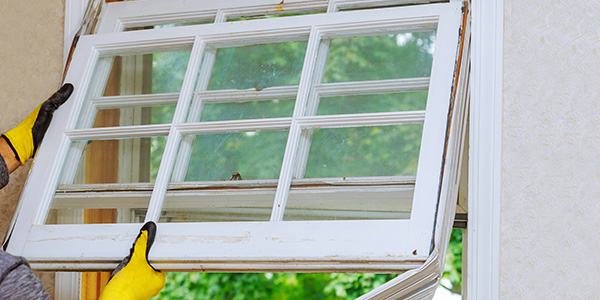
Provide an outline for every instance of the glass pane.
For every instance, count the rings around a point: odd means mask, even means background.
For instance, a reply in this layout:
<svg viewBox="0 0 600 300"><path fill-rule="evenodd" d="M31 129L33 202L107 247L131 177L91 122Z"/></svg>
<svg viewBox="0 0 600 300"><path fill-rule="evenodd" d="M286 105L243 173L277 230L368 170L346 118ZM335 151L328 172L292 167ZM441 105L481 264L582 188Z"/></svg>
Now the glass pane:
<svg viewBox="0 0 600 300"><path fill-rule="evenodd" d="M184 136L179 151L177 164L188 160L184 153L187 147L192 147L189 157L189 163L184 164L187 169L183 181L179 182L174 177L168 188L160 222L200 222L269 221L288 134L288 131L268 131L266 132L250 132L194 135Z"/></svg>
<svg viewBox="0 0 600 300"><path fill-rule="evenodd" d="M109 96L151 94L179 92L181 88L191 50L162 52L143 54L131 54L102 57L99 62L94 75L96 79L107 78L104 82L103 94L98 95L91 95L92 97ZM110 65L110 69L105 67Z"/></svg>
<svg viewBox="0 0 600 300"><path fill-rule="evenodd" d="M171 123L175 109L175 105L164 105L166 106L144 107L130 107L110 109L100 109L97 113L93 124L93 128L119 126L146 125Z"/></svg>
<svg viewBox="0 0 600 300"><path fill-rule="evenodd" d="M171 189L167 192L163 209L159 222L236 222L259 221L269 221L272 209L276 182L273 182L270 187L266 188L255 189L239 191L229 186L229 188L225 187L204 188L200 190L181 190Z"/></svg>
<svg viewBox="0 0 600 300"><path fill-rule="evenodd" d="M97 184L154 182L166 142L166 137L153 137L149 138L138 138L103 140L79 141L73 142L62 174L61 183L70 184Z"/></svg>
<svg viewBox="0 0 600 300"><path fill-rule="evenodd" d="M275 5L275 9L271 10L265 10L261 12L254 13L241 15L229 15L227 19L228 22L241 21L245 21L250 20L271 18L297 16L322 13L326 13L326 7L318 8L311 8L307 11L290 13L290 10L284 10L283 5Z"/></svg>
<svg viewBox="0 0 600 300"><path fill-rule="evenodd" d="M314 129L304 178L347 177L390 176L416 175L417 166L422 132L422 124L413 125L349 128Z"/></svg>
<svg viewBox="0 0 600 300"><path fill-rule="evenodd" d="M201 121L215 121L228 120L251 119L271 118L282 117L291 117L293 112L295 99L287 99L279 100L274 100L253 101L243 102L217 103L208 103L204 105L202 112Z"/></svg>
<svg viewBox="0 0 600 300"><path fill-rule="evenodd" d="M427 91L421 91L419 92L385 94L359 95L327 97L321 97L317 113L318 115L339 114L367 113L405 111L425 110L427 98Z"/></svg>
<svg viewBox="0 0 600 300"><path fill-rule="evenodd" d="M298 85L299 83L307 42L296 42L265 44L228 48L218 48L216 58L208 89L212 90L225 89L247 89L254 88L258 90L273 86Z"/></svg>
<svg viewBox="0 0 600 300"><path fill-rule="evenodd" d="M414 186L393 185L377 186L344 186L343 188L319 187L316 183L314 188L301 188L292 186L284 215L284 221L303 220L359 220L382 219L410 219Z"/></svg>
<svg viewBox="0 0 600 300"><path fill-rule="evenodd" d="M211 19L208 18L200 20L191 20L177 21L170 23L165 24L161 24L142 26L129 27L125 27L123 31L132 31L152 29L167 28L174 27L187 26L205 24L209 24L214 23L214 17L209 18Z"/></svg>
<svg viewBox="0 0 600 300"><path fill-rule="evenodd" d="M420 77L426 77L430 75L433 57L435 37L435 31L426 32L406 33L344 38L335 38L330 40L330 51L323 82L338 82Z"/></svg>
<svg viewBox="0 0 600 300"><path fill-rule="evenodd" d="M133 193L129 192L114 192L103 194L97 191L91 196L89 192L81 191L75 191L61 190L60 186L51 205L49 214L45 224L87 224L110 223L143 223L151 195L151 191Z"/></svg>
<svg viewBox="0 0 600 300"><path fill-rule="evenodd" d="M185 137L181 147L188 143L192 143L192 149L184 181L214 181L229 180L234 172L238 172L243 180L268 179L277 179L279 175L288 134L288 131L267 131L263 132L247 132L198 135ZM182 154L178 159L186 159Z"/></svg>

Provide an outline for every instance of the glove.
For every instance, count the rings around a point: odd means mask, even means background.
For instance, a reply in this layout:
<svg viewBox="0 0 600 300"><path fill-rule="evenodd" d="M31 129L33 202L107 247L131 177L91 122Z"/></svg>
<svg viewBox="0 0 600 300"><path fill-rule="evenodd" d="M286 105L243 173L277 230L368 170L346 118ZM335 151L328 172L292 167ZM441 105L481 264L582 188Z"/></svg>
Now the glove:
<svg viewBox="0 0 600 300"><path fill-rule="evenodd" d="M69 97L73 90L73 86L68 83L63 85L60 89L44 102L36 109L22 122L16 127L12 129L3 135L8 142L20 163L22 165L32 157L37 149L51 121L54 111L64 103Z"/></svg>
<svg viewBox="0 0 600 300"><path fill-rule="evenodd" d="M156 230L156 224L150 221L143 226L132 247L129 254L117 267L112 273L107 284L100 295L99 300L145 300L157 296L165 285L165 274L153 268L148 261L147 255L154 241Z"/></svg>

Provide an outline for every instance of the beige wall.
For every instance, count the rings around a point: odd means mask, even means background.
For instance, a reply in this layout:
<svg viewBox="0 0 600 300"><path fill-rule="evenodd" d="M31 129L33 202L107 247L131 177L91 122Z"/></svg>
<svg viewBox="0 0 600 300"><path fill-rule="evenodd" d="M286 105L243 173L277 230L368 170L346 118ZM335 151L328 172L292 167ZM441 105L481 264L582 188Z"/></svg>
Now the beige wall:
<svg viewBox="0 0 600 300"><path fill-rule="evenodd" d="M59 87L62 73L63 43L64 0L43 0L33 1L11 0L0 0L0 131L4 132L15 126L43 101ZM0 191L0 238L4 236L29 169L30 163L22 167L12 174L9 185ZM48 291L52 293L54 288L51 280L45 280ZM49 274L43 274L42 277L48 277Z"/></svg>
<svg viewBox="0 0 600 300"><path fill-rule="evenodd" d="M598 1L580 0L547 0L527 1L505 0L504 59L502 187L501 240L500 258L501 278L500 283L501 299L599 299L598 271L600 267L600 142L600 11Z"/></svg>

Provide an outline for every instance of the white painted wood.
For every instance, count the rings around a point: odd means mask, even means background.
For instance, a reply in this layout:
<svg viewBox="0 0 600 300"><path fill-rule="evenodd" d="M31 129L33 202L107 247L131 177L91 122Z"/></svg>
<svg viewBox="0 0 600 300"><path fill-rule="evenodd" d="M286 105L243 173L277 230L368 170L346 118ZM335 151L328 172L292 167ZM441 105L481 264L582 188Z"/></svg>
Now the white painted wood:
<svg viewBox="0 0 600 300"><path fill-rule="evenodd" d="M348 114L330 115L301 117L297 118L298 125L302 128L331 128L354 127L379 126L401 125L414 124L419 124L423 123L426 117L426 111L402 111L404 112L374 113Z"/></svg>
<svg viewBox="0 0 600 300"><path fill-rule="evenodd" d="M438 206L440 180L431 180L439 177L443 163L441 159L444 154L444 144L446 137L446 124L450 103L453 99L453 87L455 80L455 69L457 61L456 55L459 51L458 47L460 43L459 31L462 21L462 12L459 5L452 5L452 13L441 15L436 37L436 50L434 54L427 100L426 117L423 127L421 146L417 171L417 178L411 220L413 219L417 222L411 223L411 232L409 237L416 246L415 250L419 252L430 252L432 240L430 235L434 232L436 210L431 208Z"/></svg>
<svg viewBox="0 0 600 300"><path fill-rule="evenodd" d="M469 191L469 210L467 282L468 292L468 299L486 299L495 300L499 299L499 290L500 270L499 272L501 190L502 100L502 64L504 0L493 1L473 1L473 25L472 86L470 116Z"/></svg>
<svg viewBox="0 0 600 300"><path fill-rule="evenodd" d="M216 17L218 22L223 22L229 19L249 15L249 16L320 11L324 12L327 6L327 0L286 0L284 4L276 0L256 0L200 1L172 0L168 1L144 1L144 3L127 3L127 1L119 3L111 3L107 6L105 15L99 28L100 33L118 32L128 27L138 27L162 24L205 21L215 20ZM216 15L219 10L219 16Z"/></svg>
<svg viewBox="0 0 600 300"><path fill-rule="evenodd" d="M424 263L430 252L437 201L448 104L451 98L460 5L432 5L289 17L104 34L83 37L73 62L78 67L69 72L67 78L83 88L76 90L69 102L57 112L57 120L51 126L31 173L28 185L23 194L24 211L17 221L14 238L8 245L9 252L27 257L33 264L42 268L64 263L65 268L103 268L116 263L125 255L139 228L139 224L100 225L42 225L47 214L71 140L79 140L168 135L165 151L151 196L146 220L158 220L168 191L170 178L183 134L282 129L290 129L282 171L277 187L270 222L236 222L173 224L161 223L158 241L153 250L157 260L170 268L188 270L199 267L205 270L319 270L395 272L414 268ZM310 193L293 186L293 168L303 128L398 125L423 123L424 133L410 220L346 221L281 221L288 197ZM425 112L380 113L328 116L310 116L305 109L313 85L318 48L323 38L358 36L436 29L438 33L432 73L430 80L428 105ZM184 124L189 114L193 96L200 94L196 79L206 48L231 47L271 42L300 41L308 38L309 42L298 92L294 115L290 118L193 123ZM91 78L98 58L122 53L148 53L193 47L172 124L83 129L75 129L78 115L85 101L100 95L89 96ZM348 86L322 85L327 92L342 92ZM377 91L386 91L391 88L391 82L374 82ZM336 186L328 189L312 189L313 194L335 192ZM182 200L191 201L194 193L180 192ZM401 86L397 88L423 88L423 82L413 82L411 87ZM305 213L301 207L292 207L300 214ZM240 214L250 214L248 210L239 210ZM344 186L345 191L360 191Z"/></svg>
<svg viewBox="0 0 600 300"><path fill-rule="evenodd" d="M104 109L113 108L150 106L169 105L176 105L179 97L179 93L164 93L162 94L154 94L132 95L113 96L103 97L98 97L90 99L91 103L95 106L96 109Z"/></svg>
<svg viewBox="0 0 600 300"><path fill-rule="evenodd" d="M418 262L423 262L426 256L407 253L406 236L408 220L377 220L375 221L304 221L274 222L243 222L174 224L166 223L160 224L155 243L150 253L150 259L160 269L160 262L166 263L172 266L169 270L190 270L193 266L201 266L203 271L219 271L219 264L227 264L232 268L247 269L248 263L258 270L268 269L289 264L293 270L314 270L312 264L329 267L341 264L342 268L353 265L361 271L375 270L383 272L396 272L407 269L406 261L411 268ZM77 225L48 225L32 227L24 254L33 265L60 262L64 269L78 268L78 264L87 263L94 269L94 263L110 263L113 268L126 254L139 229L140 224L89 224L85 226ZM391 231L391 235L383 240L372 232ZM333 238L327 233L332 230L338 234ZM262 249L260 254L254 253L250 249ZM81 244L89 244L89 247L81 248Z"/></svg>
<svg viewBox="0 0 600 300"><path fill-rule="evenodd" d="M67 300L79 300L81 295L81 274L76 272L55 272L55 290L54 299Z"/></svg>
<svg viewBox="0 0 600 300"><path fill-rule="evenodd" d="M163 136L168 134L171 127L171 124L154 124L152 125L120 126L118 127L107 127L84 129L77 129L65 131L65 135L72 140L96 140L109 139L133 137L142 137Z"/></svg>
<svg viewBox="0 0 600 300"><path fill-rule="evenodd" d="M182 136L175 128L171 127L155 183L155 187L152 194L145 222L152 221L158 221L161 211L167 187L169 181L173 170L174 162ZM173 123L183 123L186 119L194 91L196 80L195 76L200 71L201 54L207 46L198 38L195 39L188 63L178 102L173 119Z"/></svg>
<svg viewBox="0 0 600 300"><path fill-rule="evenodd" d="M206 103L242 102L251 101L260 101L278 99L295 99L298 91L298 86L277 86L275 87L270 87L260 90L254 89L256 88L241 90L218 90L202 91L197 93L196 96Z"/></svg>
<svg viewBox="0 0 600 300"><path fill-rule="evenodd" d="M283 220L285 208L288 199L290 186L293 175L298 146L301 138L301 129L298 124L293 118L304 116L312 81L315 64L319 48L320 40L320 33L316 27L312 27L310 33L308 41L297 95L293 114L283 159L276 193L273 205L273 210L271 214L271 222L277 222Z"/></svg>
<svg viewBox="0 0 600 300"><path fill-rule="evenodd" d="M429 78L408 78L404 79L398 79L376 80L353 82L323 83L314 86L315 91L320 97L331 96L359 95L381 93L393 93L419 91L426 91L429 86Z"/></svg>
<svg viewBox="0 0 600 300"><path fill-rule="evenodd" d="M206 47L203 54L203 60L200 69L196 86L196 91L197 93L192 100L186 122L196 122L200 120L205 101L202 97L197 95L200 93L207 90L209 85L212 72L216 59L216 55L217 49L213 47ZM187 136L183 136L180 145L171 179L172 181L177 182L184 180L192 151L194 137L192 134Z"/></svg>

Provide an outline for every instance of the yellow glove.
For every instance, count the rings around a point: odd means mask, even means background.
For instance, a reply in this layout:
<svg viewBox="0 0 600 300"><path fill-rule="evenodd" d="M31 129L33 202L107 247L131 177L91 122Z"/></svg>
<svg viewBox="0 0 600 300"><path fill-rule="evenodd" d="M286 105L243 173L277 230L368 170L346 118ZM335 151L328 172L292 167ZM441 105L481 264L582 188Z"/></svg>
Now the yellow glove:
<svg viewBox="0 0 600 300"><path fill-rule="evenodd" d="M165 275L161 272L153 268L148 261L148 253L154 241L156 230L156 224L150 221L143 226L130 251L130 253L117 267L113 272L107 284L100 295L99 300L145 300L157 296L165 284Z"/></svg>
<svg viewBox="0 0 600 300"><path fill-rule="evenodd" d="M16 127L4 134L12 149L18 159L22 165L33 156L43 137L51 121L54 111L64 103L69 97L73 90L73 86L68 83L60 87L62 88L45 101L36 109L22 122Z"/></svg>

